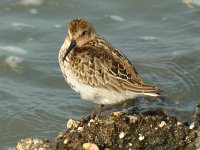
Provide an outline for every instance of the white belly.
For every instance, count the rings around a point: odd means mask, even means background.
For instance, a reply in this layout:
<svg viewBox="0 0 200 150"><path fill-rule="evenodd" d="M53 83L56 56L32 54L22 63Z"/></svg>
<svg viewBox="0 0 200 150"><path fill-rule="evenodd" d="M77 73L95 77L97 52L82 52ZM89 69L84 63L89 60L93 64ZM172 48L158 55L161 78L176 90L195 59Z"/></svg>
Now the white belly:
<svg viewBox="0 0 200 150"><path fill-rule="evenodd" d="M139 95L135 93L122 93L122 94L115 92L103 89L91 87L91 86L84 84L80 82L75 78L73 74L70 70L68 64L65 62L64 66L66 67L64 69L63 65L60 65L61 69L66 81L76 92L80 93L82 99L83 99L87 100L92 101L99 104L113 104L121 102L127 99L135 98Z"/></svg>

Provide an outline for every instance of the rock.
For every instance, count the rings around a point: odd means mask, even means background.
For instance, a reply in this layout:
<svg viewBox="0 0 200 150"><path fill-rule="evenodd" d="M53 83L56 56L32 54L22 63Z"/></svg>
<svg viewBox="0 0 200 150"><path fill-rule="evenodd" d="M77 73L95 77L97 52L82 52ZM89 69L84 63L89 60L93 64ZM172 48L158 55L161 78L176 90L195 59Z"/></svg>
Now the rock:
<svg viewBox="0 0 200 150"><path fill-rule="evenodd" d="M135 122L139 119L137 117L133 115L134 116L130 115L128 116L130 123L137 123Z"/></svg>
<svg viewBox="0 0 200 150"><path fill-rule="evenodd" d="M120 116L121 114L122 116L122 112L112 112L112 115L116 117Z"/></svg>
<svg viewBox="0 0 200 150"><path fill-rule="evenodd" d="M69 139L65 139L63 143L66 144L67 144L68 140Z"/></svg>
<svg viewBox="0 0 200 150"><path fill-rule="evenodd" d="M83 131L83 127L78 127L78 129L76 129L80 132Z"/></svg>
<svg viewBox="0 0 200 150"><path fill-rule="evenodd" d="M137 113L137 114L126 112L115 113L115 115L111 114L109 117L101 116L96 120L86 123L82 124L83 130L80 132L75 129L72 133L70 129L64 133L64 138L57 138L57 146L61 149L80 149L83 143L85 143L89 141L96 144L100 149L110 148L111 149L152 149L156 147L159 149L182 149L185 147L195 147L195 140L197 136L195 130L191 130L186 124L178 122L176 118L169 116L160 110L153 110L142 113ZM68 139L72 139L74 140L69 140L67 145L63 148L62 141L67 138ZM132 144L126 144L130 142Z"/></svg>
<svg viewBox="0 0 200 150"><path fill-rule="evenodd" d="M68 149L73 150L82 150L83 148L87 150L94 150L105 149L109 150L116 149L118 150L141 149L200 149L200 141L199 114L199 109L197 109L196 115L196 119L194 122L194 126L187 123L183 123L179 121L174 117L166 114L162 110L158 109L159 110L148 110L144 112L134 112L133 110L124 112L115 112L108 115L100 115L97 119L87 122L81 121L77 121L70 119L67 124L67 130L61 132L56 139L52 141L35 139L21 140L15 149L11 150L25 150L27 149L32 150L39 150L40 147L43 150L54 150L52 149L64 150Z"/></svg>
<svg viewBox="0 0 200 150"><path fill-rule="evenodd" d="M195 117L195 121L199 126L200 124L200 105L199 103L196 107Z"/></svg>
<svg viewBox="0 0 200 150"><path fill-rule="evenodd" d="M195 141L195 146L197 150L200 150L200 128L197 133L198 136L197 137Z"/></svg>
<svg viewBox="0 0 200 150"><path fill-rule="evenodd" d="M119 137L120 139L124 138L125 134L124 132L120 132Z"/></svg>
<svg viewBox="0 0 200 150"><path fill-rule="evenodd" d="M27 139L23 139L19 141L16 147L17 148L11 148L7 150L53 150L54 148L54 143L52 141L48 140L43 140L35 138L29 138Z"/></svg>
<svg viewBox="0 0 200 150"><path fill-rule="evenodd" d="M145 137L143 135L139 134L139 139L140 141L144 140Z"/></svg>
<svg viewBox="0 0 200 150"><path fill-rule="evenodd" d="M177 124L177 125L181 125L182 123L178 121Z"/></svg>
<svg viewBox="0 0 200 150"><path fill-rule="evenodd" d="M192 122L189 127L190 130L191 128L191 130L195 128L195 124L196 123Z"/></svg>
<svg viewBox="0 0 200 150"><path fill-rule="evenodd" d="M73 129L77 128L80 124L80 122L78 121L74 121L76 120L69 119L67 123L67 128L69 129Z"/></svg>
<svg viewBox="0 0 200 150"><path fill-rule="evenodd" d="M166 122L165 121L161 121L161 122L158 126L161 128L166 125Z"/></svg>
<svg viewBox="0 0 200 150"><path fill-rule="evenodd" d="M98 146L96 144L92 143L84 143L83 145L83 149L86 150L99 150Z"/></svg>

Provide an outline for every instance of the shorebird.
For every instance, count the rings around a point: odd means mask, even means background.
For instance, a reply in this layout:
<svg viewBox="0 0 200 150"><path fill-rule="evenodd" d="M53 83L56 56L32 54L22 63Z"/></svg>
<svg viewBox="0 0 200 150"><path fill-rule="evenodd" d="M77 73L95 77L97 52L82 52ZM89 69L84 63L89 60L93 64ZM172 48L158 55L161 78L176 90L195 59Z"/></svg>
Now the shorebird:
<svg viewBox="0 0 200 150"><path fill-rule="evenodd" d="M106 40L97 34L91 23L83 19L74 19L68 23L68 33L60 50L58 58L60 67L64 77L66 81L70 86L73 89L80 94L82 99L88 100L96 103L104 105L109 104L115 104L129 99L133 99L137 97L146 95L151 96L159 96L162 90L154 86L146 84L139 76L137 72L134 67L124 54L119 51L118 49L113 46Z"/></svg>

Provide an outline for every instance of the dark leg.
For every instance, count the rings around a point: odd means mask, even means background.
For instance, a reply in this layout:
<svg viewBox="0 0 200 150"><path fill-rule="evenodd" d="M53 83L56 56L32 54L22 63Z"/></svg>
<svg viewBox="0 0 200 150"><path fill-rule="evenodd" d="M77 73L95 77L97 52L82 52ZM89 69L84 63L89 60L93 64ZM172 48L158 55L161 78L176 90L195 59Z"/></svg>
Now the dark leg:
<svg viewBox="0 0 200 150"><path fill-rule="evenodd" d="M104 106L106 105L101 104L100 107L98 107L95 109L91 111L90 115L85 118L83 118L84 123L85 122L89 122L92 118L93 119L100 117L101 114L104 110Z"/></svg>

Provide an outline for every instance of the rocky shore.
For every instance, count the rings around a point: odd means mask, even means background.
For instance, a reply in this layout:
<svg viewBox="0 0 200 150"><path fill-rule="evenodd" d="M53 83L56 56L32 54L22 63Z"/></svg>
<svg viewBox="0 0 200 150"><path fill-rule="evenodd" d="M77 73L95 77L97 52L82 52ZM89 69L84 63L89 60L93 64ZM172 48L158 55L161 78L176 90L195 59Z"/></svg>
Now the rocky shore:
<svg viewBox="0 0 200 150"><path fill-rule="evenodd" d="M191 124L179 122L175 117L167 115L160 109L141 112L135 109L130 109L124 112L113 112L107 115L101 115L97 118L93 120L93 119L87 121L83 120L68 120L66 130L59 133L56 139L51 140L47 139L33 139L35 138L24 139L18 142L17 146L14 148L9 148L9 150L67 150L65 149L74 150L80 150L84 149L89 150L135 150L140 149L157 150L180 149L184 149L191 150L200 149L200 104L196 108L195 119Z"/></svg>

